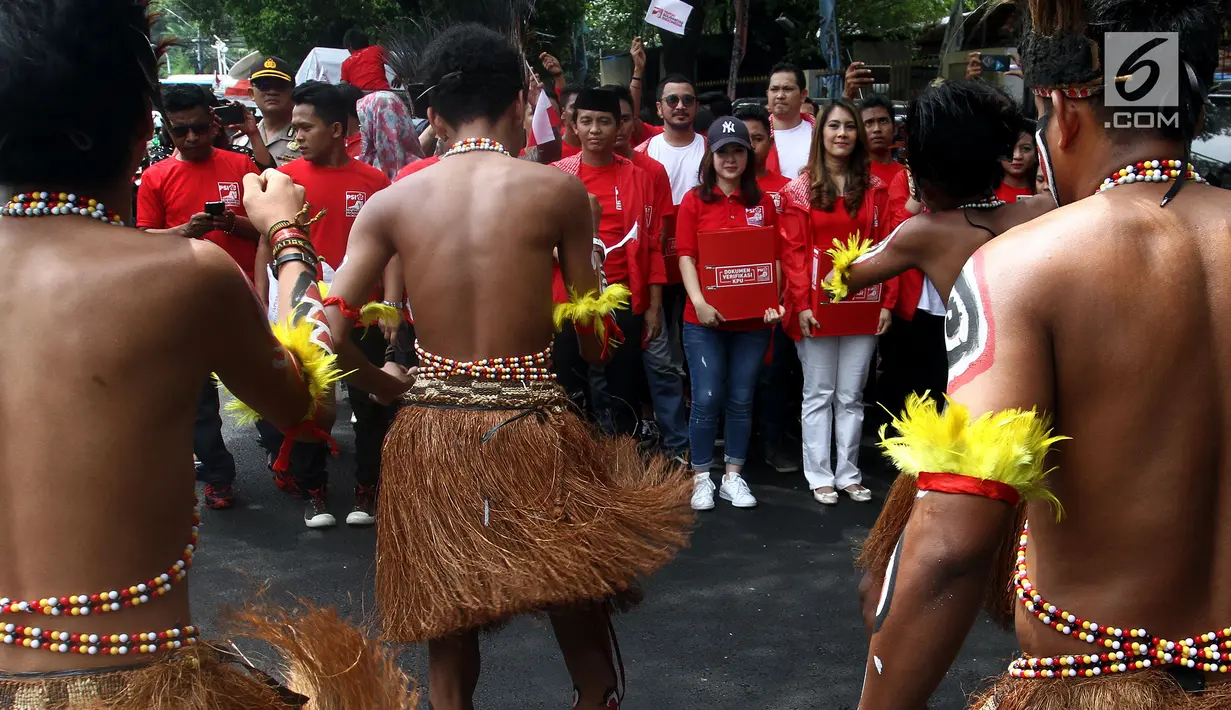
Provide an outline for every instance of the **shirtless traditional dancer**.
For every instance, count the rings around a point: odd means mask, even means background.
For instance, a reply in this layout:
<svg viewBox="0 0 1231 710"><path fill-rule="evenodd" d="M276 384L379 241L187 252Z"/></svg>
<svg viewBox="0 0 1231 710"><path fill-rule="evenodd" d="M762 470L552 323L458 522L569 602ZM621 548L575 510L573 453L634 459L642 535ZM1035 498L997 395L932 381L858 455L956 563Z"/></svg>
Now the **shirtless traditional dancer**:
<svg viewBox="0 0 1231 710"><path fill-rule="evenodd" d="M470 709L479 671L479 631L520 613L548 610L576 689L576 708L619 707L606 600L629 590L635 575L650 573L670 560L685 540L693 518L688 506L691 482L660 458L647 467L631 439L598 438L571 406L551 374L553 248L572 298L556 316L571 316L586 360L600 363L618 345L612 312L628 299L628 289L615 284L599 294L599 276L592 265L594 229L588 195L580 181L553 168L511 158L523 144L524 61L508 39L474 24L446 30L423 53L424 84L430 88L429 118L438 131L462 139L433 167L405 178L372 198L358 219L326 303L345 370L357 369L353 382L387 400L401 393L348 345L350 304L361 301L391 255L400 255L419 340L419 375L386 439L378 515L377 600L387 638L429 643L431 703L438 710Z"/></svg>
<svg viewBox="0 0 1231 710"><path fill-rule="evenodd" d="M885 281L915 268L923 272L922 288L910 297L919 299L915 317L936 319L935 347L943 349L945 304L963 265L977 249L998 235L1055 208L1049 197L1008 204L994 198L1002 173L1000 159L1011 151L1018 135L1019 109L1002 91L978 81L944 81L925 90L910 104L907 119L908 180L913 178L911 199L926 206L927 211L905 220L889 237L862 255L848 244L831 251L835 258L855 262L847 269L831 273L825 283L834 297ZM870 633L877 599L886 567L915 499L915 480L901 475L891 488L882 513L862 549L856 565L866 573L861 585L865 622ZM993 618L1007 628L1012 623L1012 608L1005 595L989 600ZM939 400L943 395L943 379L932 396ZM1012 559L1008 559L1003 573L1007 580Z"/></svg>
<svg viewBox="0 0 1231 710"><path fill-rule="evenodd" d="M0 8L0 182L12 187L12 198L0 203L0 297L9 334L0 344L4 387L0 389L0 550L0 707L23 710L66 709L246 710L299 707L305 698L276 688L267 677L205 642L191 619L187 578L197 541L191 432L201 382L213 372L279 427L302 430L328 425L331 397L312 397L309 386L338 377L330 363L328 329L311 292L294 294L306 316L281 330L306 336L290 351L275 339L248 281L226 252L205 241L145 234L132 228L132 178L152 131L151 108L159 99L156 52L151 51L146 6L136 1L6 0ZM281 636L291 628L303 633L288 654L293 686L323 708L340 708L395 687L398 701L374 703L382 709L409 705L405 679L382 653L331 614L288 615L277 611L271 620L245 613L242 634ZM255 207L261 202L261 179L253 175L247 186ZM358 697L338 693L346 687L370 688ZM82 111L106 103L107 111Z"/></svg>
<svg viewBox="0 0 1231 710"><path fill-rule="evenodd" d="M971 706L999 710L1209 709L1231 707L1226 658L1231 646L1231 524L1231 464L1226 450L1231 419L1231 323L1223 315L1231 305L1231 194L1202 184L1185 162L1216 67L1222 18L1214 1L1160 2L1141 0L1030 2L1030 30L1021 44L1028 85L1035 88L1040 119L1039 142L1058 209L988 243L968 262L950 299L950 405L943 416L926 406L909 407L887 447L904 472L918 477L919 498L891 561L868 656L861 710L922 707L953 662L984 598L999 543L1020 499L1026 501L1030 527L1021 529L1015 577L1018 640L1026 654ZM1178 129L1115 129L1104 92L1119 91L1114 78L1120 60L1108 61L1109 32L1178 32L1178 70L1156 78L1179 86ZM1048 417L1070 441L1049 438ZM1104 90L1104 63L1115 82Z"/></svg>

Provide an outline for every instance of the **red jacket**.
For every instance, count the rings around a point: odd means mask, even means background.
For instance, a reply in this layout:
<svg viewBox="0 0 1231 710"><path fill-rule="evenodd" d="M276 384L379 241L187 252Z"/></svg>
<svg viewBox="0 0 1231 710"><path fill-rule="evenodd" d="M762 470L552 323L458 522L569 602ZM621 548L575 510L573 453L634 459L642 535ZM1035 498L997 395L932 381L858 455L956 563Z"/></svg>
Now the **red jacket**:
<svg viewBox="0 0 1231 710"><path fill-rule="evenodd" d="M888 204L889 218L885 231L888 236L907 220L915 215L905 208L910 196L908 173L903 169L897 173L888 189ZM892 309L894 314L908 321L913 320L923 288L924 273L917 269L911 269L898 276L899 290L896 306Z"/></svg>
<svg viewBox="0 0 1231 710"><path fill-rule="evenodd" d="M802 338L798 320L799 313L812 307L815 295L820 302L820 307L813 309L815 318L822 325L816 335L827 336L875 334L880 308L893 309L897 302L898 286L896 278L863 290L833 305L823 290L817 293L816 286L832 269L832 260L824 252L831 247L834 239L846 244L851 232L859 230L861 239L871 239L874 245L885 237L888 214L888 185L870 173L863 203L854 219L848 216L842 203L837 204L831 214L812 209L810 196L811 178L805 173L789 183L783 192L786 209L783 218L783 267L787 280L785 330L795 341ZM838 225L820 232L818 225L828 222Z"/></svg>
<svg viewBox="0 0 1231 710"><path fill-rule="evenodd" d="M624 220L623 231L626 235L635 224L639 227L636 240L620 248L626 251L629 269L628 285L631 292L631 311L636 314L644 313L648 307L650 286L666 283L665 267L659 236L662 215L654 209L654 188L649 173L636 167L629 160L617 155L614 160L621 166L620 182L629 185L629 190L621 190L621 199L627 199L630 208L622 210ZM573 176L581 176L581 154L555 162L551 165ZM554 265L553 296L556 302L566 302L568 295L557 263Z"/></svg>

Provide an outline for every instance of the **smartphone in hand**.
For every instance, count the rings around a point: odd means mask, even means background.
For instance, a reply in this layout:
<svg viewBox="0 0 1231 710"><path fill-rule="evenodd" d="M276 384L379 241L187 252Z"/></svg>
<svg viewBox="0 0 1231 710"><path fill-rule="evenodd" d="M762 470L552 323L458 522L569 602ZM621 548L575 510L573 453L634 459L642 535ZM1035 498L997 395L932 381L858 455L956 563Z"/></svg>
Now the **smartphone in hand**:
<svg viewBox="0 0 1231 710"><path fill-rule="evenodd" d="M234 104L225 104L214 108L214 112L223 126L241 125L246 122L245 112L242 106Z"/></svg>
<svg viewBox="0 0 1231 710"><path fill-rule="evenodd" d="M980 54L980 62L983 70L989 72L1008 72L1012 67L1012 59L1009 55L1003 54Z"/></svg>
<svg viewBox="0 0 1231 710"><path fill-rule="evenodd" d="M223 216L226 208L225 203L219 201L214 202L206 202L204 206L204 212L210 216L219 217Z"/></svg>

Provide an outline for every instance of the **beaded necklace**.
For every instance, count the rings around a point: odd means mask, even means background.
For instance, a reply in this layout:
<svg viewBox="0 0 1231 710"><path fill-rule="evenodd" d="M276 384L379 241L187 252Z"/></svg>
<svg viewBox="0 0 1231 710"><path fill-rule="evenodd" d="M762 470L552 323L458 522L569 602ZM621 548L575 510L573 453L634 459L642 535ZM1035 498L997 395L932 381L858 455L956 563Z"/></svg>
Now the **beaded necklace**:
<svg viewBox="0 0 1231 710"><path fill-rule="evenodd" d="M44 191L18 194L11 197L6 206L0 209L0 217L32 217L74 215L85 216L117 226L124 226L123 222L116 213L106 209L105 205L96 200L68 193Z"/></svg>
<svg viewBox="0 0 1231 710"><path fill-rule="evenodd" d="M1060 608L1043 598L1028 578L1026 560L1028 525L1024 525L1020 536L1015 575L1016 596L1030 614L1058 632L1098 647L1102 653L1035 658L1024 656L1012 662L1009 668L1010 676L1022 678L1089 677L1149 668L1155 665L1172 665L1196 669L1206 672L1227 673L1226 655L1231 648L1231 627L1203 634L1196 638L1173 641L1150 635L1144 628L1125 629L1103 625L1083 619Z"/></svg>
<svg viewBox="0 0 1231 710"><path fill-rule="evenodd" d="M1101 183L1096 193L1100 193L1119 185L1137 182L1168 182L1180 179L1183 162L1179 160L1148 160L1131 164L1113 173ZM1200 183L1206 183L1205 179L1197 173L1193 166L1190 162L1183 174L1184 178Z"/></svg>
<svg viewBox="0 0 1231 710"><path fill-rule="evenodd" d="M986 198L983 200L962 205L957 209L994 209L1005 205L1006 203L1002 200L993 197L991 198Z"/></svg>
<svg viewBox="0 0 1231 710"><path fill-rule="evenodd" d="M512 157L502 144L487 138L468 138L459 141L452 146L452 148L441 156L442 159L456 155L479 151L495 152L510 157Z"/></svg>

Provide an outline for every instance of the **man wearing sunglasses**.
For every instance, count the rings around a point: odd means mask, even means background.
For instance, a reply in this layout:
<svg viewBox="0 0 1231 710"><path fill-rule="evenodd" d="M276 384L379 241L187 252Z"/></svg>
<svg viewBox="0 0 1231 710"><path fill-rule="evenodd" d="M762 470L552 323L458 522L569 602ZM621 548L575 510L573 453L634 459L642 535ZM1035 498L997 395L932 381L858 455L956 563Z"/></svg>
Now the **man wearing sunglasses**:
<svg viewBox="0 0 1231 710"><path fill-rule="evenodd" d="M302 156L291 122L294 105L291 96L294 85L290 65L276 57L268 57L256 65L250 76L249 96L261 111L262 119L257 126L257 133L278 165L273 167L280 167ZM236 138L234 145L250 147L252 139L245 134Z"/></svg>
<svg viewBox="0 0 1231 710"><path fill-rule="evenodd" d="M137 227L155 234L212 241L225 250L252 281L259 234L247 218L242 202L244 175L259 172L252 159L242 154L213 147L220 128L212 110L213 97L207 89L193 85L170 85L163 90L164 125L171 137L176 153L153 165L144 173L137 198ZM199 477L206 483L204 504L212 508L232 507L235 464L223 441L217 389L211 380L204 384L194 429L194 450L202 465Z"/></svg>

